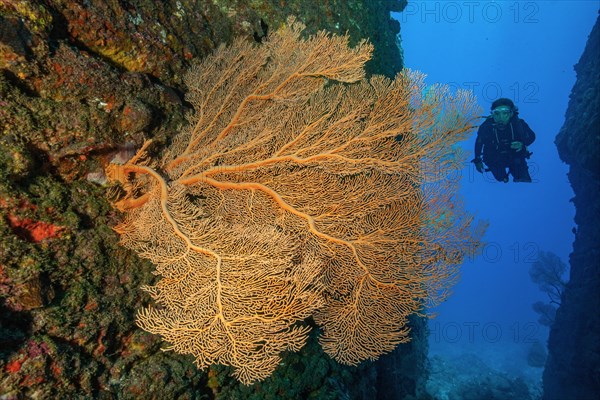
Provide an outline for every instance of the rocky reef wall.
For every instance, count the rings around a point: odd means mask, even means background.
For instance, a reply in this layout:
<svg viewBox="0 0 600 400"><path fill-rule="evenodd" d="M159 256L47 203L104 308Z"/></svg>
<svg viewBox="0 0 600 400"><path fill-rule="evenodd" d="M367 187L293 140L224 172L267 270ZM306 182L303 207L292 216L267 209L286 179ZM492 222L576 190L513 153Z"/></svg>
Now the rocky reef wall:
<svg viewBox="0 0 600 400"><path fill-rule="evenodd" d="M305 24L309 35L321 29L350 35L352 43L368 37L375 47L374 58L367 66L368 72L392 76L403 67L396 36L400 25L388 13L402 10L407 1L221 0L112 1L96 0L18 0L0 2L0 397L4 399L47 398L156 398L180 399L225 398L229 399L366 398L414 395L420 386L425 358L424 322L416 318L413 334L418 340L397 350L380 364L366 363L356 368L345 368L328 359L319 349L314 336L301 353L289 355L273 377L247 388L228 377L227 369L217 366L204 373L196 369L191 358L160 351L160 340L134 326L135 310L150 300L138 287L153 282L152 266L118 245L117 234L110 229L121 218L108 205L100 171L115 156L126 160L145 139L152 138L158 147L167 142L183 123L190 106L184 100L183 75L193 59L205 57L220 44L241 36L259 42L271 30L276 29L292 14ZM377 393L375 381L385 382L385 389ZM402 364L402 371L389 367Z"/></svg>
<svg viewBox="0 0 600 400"><path fill-rule="evenodd" d="M571 94L564 124L555 140L560 156L570 167L568 176L575 195L572 200L576 209L575 220L576 226L573 250L570 256L570 280L565 291L549 336L549 355L543 376L544 400L579 399L597 399L600 395L600 311L600 203L598 199L600 192L600 22L598 19L589 37L583 54L575 67L577 78Z"/></svg>

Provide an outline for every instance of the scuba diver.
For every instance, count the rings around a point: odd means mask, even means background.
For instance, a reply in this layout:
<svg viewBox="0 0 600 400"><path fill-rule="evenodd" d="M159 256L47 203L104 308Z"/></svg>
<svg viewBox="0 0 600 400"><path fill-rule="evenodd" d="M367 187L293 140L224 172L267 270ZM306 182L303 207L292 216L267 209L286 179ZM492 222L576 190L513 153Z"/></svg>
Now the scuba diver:
<svg viewBox="0 0 600 400"><path fill-rule="evenodd" d="M491 114L479 127L475 144L475 157L472 161L478 172L484 173L484 162L487 167L486 171L491 171L496 180L502 182L508 182L509 174L513 176L513 182L532 182L526 161L532 153L526 148L535 141L535 134L523 119L518 118L518 109L509 98L499 98L491 104Z"/></svg>

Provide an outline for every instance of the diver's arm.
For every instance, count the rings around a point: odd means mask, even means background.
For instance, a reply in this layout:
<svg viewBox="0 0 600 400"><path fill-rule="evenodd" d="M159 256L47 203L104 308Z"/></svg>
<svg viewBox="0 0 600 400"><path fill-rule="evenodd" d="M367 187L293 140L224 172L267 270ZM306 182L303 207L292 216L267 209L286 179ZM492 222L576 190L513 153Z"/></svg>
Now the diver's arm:
<svg viewBox="0 0 600 400"><path fill-rule="evenodd" d="M482 151L483 147L483 142L481 132L481 128L478 132L475 144L474 152L475 160L481 160Z"/></svg>
<svg viewBox="0 0 600 400"><path fill-rule="evenodd" d="M532 129L531 129L525 121L521 119L520 121L522 126L523 136L521 141L522 141L525 146L527 146L531 144L535 141L536 136Z"/></svg>

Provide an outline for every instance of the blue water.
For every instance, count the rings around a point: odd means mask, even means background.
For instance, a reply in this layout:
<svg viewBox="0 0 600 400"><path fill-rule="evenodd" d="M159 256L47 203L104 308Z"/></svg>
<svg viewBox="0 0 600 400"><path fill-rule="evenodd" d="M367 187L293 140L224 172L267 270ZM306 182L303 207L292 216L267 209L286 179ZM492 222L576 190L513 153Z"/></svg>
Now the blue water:
<svg viewBox="0 0 600 400"><path fill-rule="evenodd" d="M499 97L510 97L520 109L520 115L536 133L537 139L529 149L534 153L530 160L531 184L498 183L489 175L479 175L467 162L461 172L462 191L467 208L481 219L489 221L483 252L465 261L461 280L448 300L434 310L439 316L430 321L430 354L451 360L473 352L488 365L498 370L515 375L521 374L535 384L541 377L541 369L529 367L525 359L532 341L547 342L548 329L537 322L538 316L532 311L531 304L547 298L530 279L528 269L541 251L552 251L568 263L568 256L572 249L574 207L569 201L573 196L566 174L569 168L559 159L554 140L563 123L569 95L576 78L573 66L579 60L600 8L600 1L411 1L403 13L391 14L401 22L401 35L406 67L428 73L428 83L442 82L456 88L473 89L484 112L488 113L492 101ZM475 135L464 146L472 152Z"/></svg>

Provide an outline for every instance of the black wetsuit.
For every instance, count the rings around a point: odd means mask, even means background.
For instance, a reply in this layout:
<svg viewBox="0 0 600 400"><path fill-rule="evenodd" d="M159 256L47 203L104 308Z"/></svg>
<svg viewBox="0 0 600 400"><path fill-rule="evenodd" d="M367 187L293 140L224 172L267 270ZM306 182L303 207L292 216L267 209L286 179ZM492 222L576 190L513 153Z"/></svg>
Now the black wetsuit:
<svg viewBox="0 0 600 400"><path fill-rule="evenodd" d="M475 159L480 159L483 152L483 161L494 176L496 180L507 182L509 172L512 176L514 182L531 182L526 159L530 155L526 147L535 141L535 134L523 119L520 119L515 113L507 125L495 124L493 117L488 117L478 129L475 145ZM511 142L520 141L524 145L520 151L511 148Z"/></svg>

